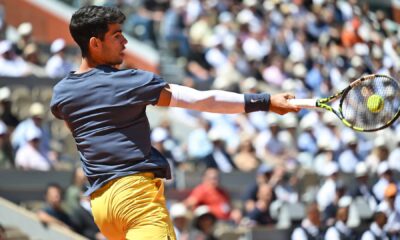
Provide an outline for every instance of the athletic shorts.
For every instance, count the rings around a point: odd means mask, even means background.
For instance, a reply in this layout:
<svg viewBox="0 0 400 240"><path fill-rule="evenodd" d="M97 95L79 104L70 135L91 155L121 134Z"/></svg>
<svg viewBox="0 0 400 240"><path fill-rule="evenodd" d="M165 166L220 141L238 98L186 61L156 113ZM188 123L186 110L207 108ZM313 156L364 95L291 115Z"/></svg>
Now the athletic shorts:
<svg viewBox="0 0 400 240"><path fill-rule="evenodd" d="M95 192L91 194L91 203L94 219L102 234L110 240L148 240L152 239L156 240L176 240L173 226L166 206L164 194L164 184L162 179L157 178L151 173L140 173L138 174L122 177L111 181Z"/></svg>

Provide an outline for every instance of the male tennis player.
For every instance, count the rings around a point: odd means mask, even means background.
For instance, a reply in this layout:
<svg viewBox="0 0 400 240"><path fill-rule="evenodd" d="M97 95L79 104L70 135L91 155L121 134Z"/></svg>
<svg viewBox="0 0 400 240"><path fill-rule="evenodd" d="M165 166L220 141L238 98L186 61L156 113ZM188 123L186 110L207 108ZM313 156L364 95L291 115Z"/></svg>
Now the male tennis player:
<svg viewBox="0 0 400 240"><path fill-rule="evenodd" d="M170 168L164 157L151 146L149 124L145 112L147 105L179 107L202 111L221 113L237 113L259 111L270 111L280 114L300 110L286 101L294 96L287 94L240 94L222 91L199 91L186 87L166 83L162 78L150 72L133 69L119 70L113 66L121 64L123 60L125 45L127 41L122 34L121 25L125 19L123 13L115 8L95 6L88 6L80 9L73 14L70 24L70 33L82 51L82 62L78 70L69 74L54 87L51 109L54 115L67 123L75 139L85 173L91 185L87 193L90 194L92 209L95 221L103 234L109 239L133 239L137 240L160 239L175 239L174 231L166 208L162 178L170 178Z"/></svg>

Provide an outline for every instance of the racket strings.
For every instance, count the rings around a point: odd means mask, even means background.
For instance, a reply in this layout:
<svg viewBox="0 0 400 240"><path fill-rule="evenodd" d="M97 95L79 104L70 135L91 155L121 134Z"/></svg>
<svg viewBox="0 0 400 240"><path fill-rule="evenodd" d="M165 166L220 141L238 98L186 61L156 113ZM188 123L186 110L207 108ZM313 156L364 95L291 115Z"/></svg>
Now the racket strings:
<svg viewBox="0 0 400 240"><path fill-rule="evenodd" d="M389 77L376 75L366 79L353 86L343 98L341 105L341 111L344 117L353 127L360 128L368 131L385 127L398 117L398 113L400 108L400 90L399 83Z"/></svg>

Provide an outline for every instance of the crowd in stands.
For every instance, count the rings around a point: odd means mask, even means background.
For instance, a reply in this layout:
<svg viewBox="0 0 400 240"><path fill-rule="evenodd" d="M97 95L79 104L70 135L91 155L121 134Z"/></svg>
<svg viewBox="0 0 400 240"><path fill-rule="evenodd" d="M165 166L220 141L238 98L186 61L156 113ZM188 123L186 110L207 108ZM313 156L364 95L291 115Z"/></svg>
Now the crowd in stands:
<svg viewBox="0 0 400 240"><path fill-rule="evenodd" d="M202 181L183 199L171 199L170 213L179 239L217 239L219 229L235 229L265 226L293 229L292 239L400 239L400 199L398 174L400 170L400 128L396 125L374 134L358 133L344 127L333 114L303 110L297 114L281 116L260 112L237 115L221 115L169 108L170 118L152 129L151 139L155 147L168 158L174 169L190 172L204 172ZM287 91L295 93L298 98L329 95L341 89L363 74L383 73L400 80L400 26L389 18L390 12L370 9L366 2L331 0L233 0L215 1L211 0L89 1L66 1L78 7L84 4L102 4L120 7L127 15L124 31L156 48L167 47L185 68L183 84L201 89L216 89L240 92ZM0 104L2 111L0 127L0 167L47 171L58 168L60 161L51 144L52 137L45 114L48 106L41 103L31 103L28 119L21 119L12 112L11 90L4 86L0 91ZM14 32L7 30L4 15L0 15L0 76L26 76L33 75L60 78L74 68L74 62L65 56L65 40L56 38L44 53L32 37L33 27L29 22L21 23ZM78 170L75 181L65 192L67 211L61 210L62 191L58 185L49 185L46 195L46 207L37 213L44 222L65 225L93 239L103 239L90 220L89 200L81 193L86 181ZM235 200L219 181L219 175L237 172L254 173L254 183L241 191L242 197ZM290 219L290 225L282 224L282 208L300 203L306 209L301 219ZM306 174L316 175L318 182L305 190L300 183ZM176 123L192 128L181 137L173 127ZM167 188L174 188L176 183L170 182Z"/></svg>
<svg viewBox="0 0 400 240"><path fill-rule="evenodd" d="M76 56L66 54L66 43L64 39L60 38L56 39L50 44L37 42L33 36L35 30L33 26L30 22L23 22L17 26L13 27L8 25L3 14L0 18L0 76L9 77L21 77L28 76L47 77L56 79L60 79L72 70L77 65L76 60L77 60Z"/></svg>

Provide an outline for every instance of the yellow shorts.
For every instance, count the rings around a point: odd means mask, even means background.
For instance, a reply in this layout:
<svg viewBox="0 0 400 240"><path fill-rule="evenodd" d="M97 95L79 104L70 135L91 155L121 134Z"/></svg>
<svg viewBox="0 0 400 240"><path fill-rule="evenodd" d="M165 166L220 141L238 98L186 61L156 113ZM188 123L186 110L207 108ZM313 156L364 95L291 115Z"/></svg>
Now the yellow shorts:
<svg viewBox="0 0 400 240"><path fill-rule="evenodd" d="M154 177L153 173L140 173L138 174L122 177L111 181L91 195L91 203L94 219L101 232L110 240L148 240L152 239L156 240L174 240L176 239L172 223L169 216L165 201L164 192L164 184L162 180Z"/></svg>

